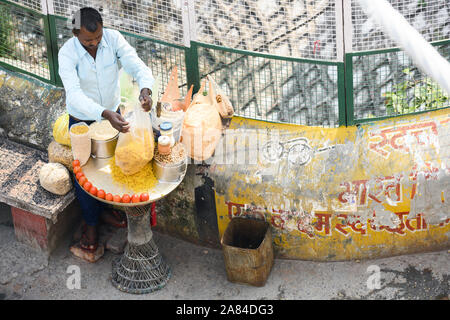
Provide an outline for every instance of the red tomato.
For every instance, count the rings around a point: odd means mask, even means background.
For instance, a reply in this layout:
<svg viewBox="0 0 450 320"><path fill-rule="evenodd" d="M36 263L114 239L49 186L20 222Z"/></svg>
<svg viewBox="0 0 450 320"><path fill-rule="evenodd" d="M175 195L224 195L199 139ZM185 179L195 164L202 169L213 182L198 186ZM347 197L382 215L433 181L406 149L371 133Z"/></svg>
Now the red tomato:
<svg viewBox="0 0 450 320"><path fill-rule="evenodd" d="M89 191L92 186L92 183L88 181L87 181L83 184L83 188L87 191Z"/></svg>
<svg viewBox="0 0 450 320"><path fill-rule="evenodd" d="M132 202L135 203L140 202L140 199L139 195L135 194L134 193L131 199Z"/></svg>
<svg viewBox="0 0 450 320"><path fill-rule="evenodd" d="M121 202L121 196L119 195L114 195L113 197L113 201L116 202Z"/></svg>
<svg viewBox="0 0 450 320"><path fill-rule="evenodd" d="M113 195L111 193L107 193L105 196L105 200L109 201L113 201Z"/></svg>
<svg viewBox="0 0 450 320"><path fill-rule="evenodd" d="M76 173L76 179L79 180L80 178L84 176L84 173L80 171L81 172Z"/></svg>
<svg viewBox="0 0 450 320"><path fill-rule="evenodd" d="M122 202L125 203L129 203L131 201L131 197L127 194L124 194L122 197Z"/></svg>
<svg viewBox="0 0 450 320"><path fill-rule="evenodd" d="M97 197L102 198L100 199L105 199L105 191L103 189L99 189L97 192Z"/></svg>
<svg viewBox="0 0 450 320"><path fill-rule="evenodd" d="M149 196L148 193L142 193L140 196L140 200L141 202L145 202L149 200Z"/></svg>
<svg viewBox="0 0 450 320"><path fill-rule="evenodd" d="M76 174L82 171L81 167L80 166L76 166L74 167L73 168L73 173Z"/></svg>
<svg viewBox="0 0 450 320"><path fill-rule="evenodd" d="M95 196L97 196L97 192L98 192L97 188L94 186L93 186L89 189L89 193L90 193Z"/></svg>
<svg viewBox="0 0 450 320"><path fill-rule="evenodd" d="M80 187L81 185L82 187L87 180L88 179L84 176L83 176L79 178L78 183L79 181Z"/></svg>
<svg viewBox="0 0 450 320"><path fill-rule="evenodd" d="M73 167L80 166L80 161L78 159L74 159L76 160L73 160L72 165Z"/></svg>

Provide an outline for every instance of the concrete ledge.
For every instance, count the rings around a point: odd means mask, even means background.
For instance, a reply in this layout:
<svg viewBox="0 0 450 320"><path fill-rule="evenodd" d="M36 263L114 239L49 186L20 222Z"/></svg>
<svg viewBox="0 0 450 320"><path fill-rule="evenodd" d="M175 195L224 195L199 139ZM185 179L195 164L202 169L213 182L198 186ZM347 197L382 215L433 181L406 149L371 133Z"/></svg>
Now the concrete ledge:
<svg viewBox="0 0 450 320"><path fill-rule="evenodd" d="M39 183L39 173L42 166L49 161L46 153L11 141L0 137L0 187L2 191L0 194L0 201L5 203L11 206L37 215L56 223L59 213L63 211L75 198L75 193L73 189L63 196L59 196L51 193L42 188Z"/></svg>
<svg viewBox="0 0 450 320"><path fill-rule="evenodd" d="M73 230L78 224L81 218L79 211L79 207L77 202L72 202L64 211L59 214L58 220L56 223L44 217L13 207L11 209L15 233L17 240L39 250L49 254L55 250L62 241L61 240L67 237L67 234L72 234Z"/></svg>
<svg viewBox="0 0 450 320"><path fill-rule="evenodd" d="M78 204L75 200L75 193L73 189L64 196L58 196L47 191L40 186L39 179L40 168L47 162L47 153L4 139L0 138L0 187L2 191L0 195L0 201L10 205L16 237L20 241L49 254L56 248L60 241L76 224L77 219L80 219Z"/></svg>

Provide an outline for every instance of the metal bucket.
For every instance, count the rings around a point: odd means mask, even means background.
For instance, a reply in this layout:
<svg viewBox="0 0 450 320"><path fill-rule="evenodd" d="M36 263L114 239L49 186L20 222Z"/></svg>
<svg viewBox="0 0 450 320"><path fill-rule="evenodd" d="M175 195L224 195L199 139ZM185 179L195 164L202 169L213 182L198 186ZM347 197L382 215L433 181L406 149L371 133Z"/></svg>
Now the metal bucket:
<svg viewBox="0 0 450 320"><path fill-rule="evenodd" d="M153 172L156 178L161 182L177 182L182 180L184 176L186 170L187 164L187 159L185 158L182 162L174 164L169 164L160 162L154 158L153 163Z"/></svg>
<svg viewBox="0 0 450 320"><path fill-rule="evenodd" d="M99 140L91 139L91 154L93 158L109 158L113 156L115 151L116 146L118 139L119 134L117 134L114 138L106 140Z"/></svg>
<svg viewBox="0 0 450 320"><path fill-rule="evenodd" d="M265 221L237 217L232 219L228 225L222 237L221 241L228 280L232 282L247 284L260 287L264 286L272 268L274 260L271 231L269 223Z"/></svg>

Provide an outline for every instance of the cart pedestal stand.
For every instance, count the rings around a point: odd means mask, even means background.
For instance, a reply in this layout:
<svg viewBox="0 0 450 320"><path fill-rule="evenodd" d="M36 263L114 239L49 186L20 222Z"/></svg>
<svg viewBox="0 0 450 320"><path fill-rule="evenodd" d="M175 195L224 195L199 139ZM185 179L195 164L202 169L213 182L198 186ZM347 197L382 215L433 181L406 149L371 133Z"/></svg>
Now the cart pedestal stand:
<svg viewBox="0 0 450 320"><path fill-rule="evenodd" d="M164 261L153 238L153 234L150 225L150 216L151 204L141 206L127 207L124 208L127 215L128 223L128 243L122 256L113 261L112 270L112 284L118 289L127 293L142 294L149 293L160 289L165 286L171 275L171 269Z"/></svg>
<svg viewBox="0 0 450 320"><path fill-rule="evenodd" d="M122 207L127 214L128 226L128 243L121 257L113 261L112 268L112 284L118 289L127 293L142 294L148 293L163 288L171 276L171 271L168 265L164 261L153 239L150 224L151 204L163 198L172 192L182 181L186 172L186 167L184 167L184 172L179 172L179 176L176 181L170 182L158 181L157 185L146 191L150 197L147 202L129 203L124 203L109 201L96 197L83 188L86 193L98 200L108 204ZM83 172L88 180L99 189L107 190L112 194L122 195L135 193L124 185L119 185L112 179L111 172L110 158L91 158L83 167Z"/></svg>

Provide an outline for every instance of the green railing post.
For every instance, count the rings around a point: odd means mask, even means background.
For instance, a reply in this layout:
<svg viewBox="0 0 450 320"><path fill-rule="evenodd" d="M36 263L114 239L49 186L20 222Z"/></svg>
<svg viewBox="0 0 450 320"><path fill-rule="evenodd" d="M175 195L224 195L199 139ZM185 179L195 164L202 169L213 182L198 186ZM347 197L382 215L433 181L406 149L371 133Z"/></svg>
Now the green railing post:
<svg viewBox="0 0 450 320"><path fill-rule="evenodd" d="M339 121L339 126L347 126L347 113L346 102L347 98L346 96L345 75L346 77L345 70L345 64L340 62L337 66L338 72L338 99L339 115L338 113Z"/></svg>
<svg viewBox="0 0 450 320"><path fill-rule="evenodd" d="M54 15L47 15L44 19L45 23L45 34L47 43L48 61L51 74L51 82L55 85L61 87L63 86L62 82L59 76L58 69L58 50L57 37L55 17Z"/></svg>
<svg viewBox="0 0 450 320"><path fill-rule="evenodd" d="M56 72L53 61L54 61L53 51L52 46L52 41L49 21L48 16L43 16L44 25L44 29L46 44L47 53L47 57L50 74L50 83L55 84L56 82Z"/></svg>
<svg viewBox="0 0 450 320"><path fill-rule="evenodd" d="M354 116L353 87L353 55L350 53L345 54L345 92L346 100L345 98L346 110L346 125L351 126L355 124L354 120Z"/></svg>
<svg viewBox="0 0 450 320"><path fill-rule="evenodd" d="M193 93L197 93L200 88L200 75L198 59L198 47L196 42L190 41L190 48L185 47L185 55L186 75L187 77L188 91L192 84L193 86L194 84Z"/></svg>

